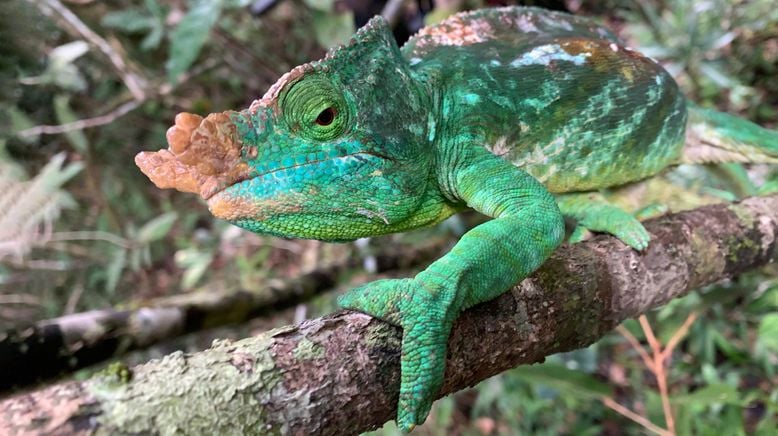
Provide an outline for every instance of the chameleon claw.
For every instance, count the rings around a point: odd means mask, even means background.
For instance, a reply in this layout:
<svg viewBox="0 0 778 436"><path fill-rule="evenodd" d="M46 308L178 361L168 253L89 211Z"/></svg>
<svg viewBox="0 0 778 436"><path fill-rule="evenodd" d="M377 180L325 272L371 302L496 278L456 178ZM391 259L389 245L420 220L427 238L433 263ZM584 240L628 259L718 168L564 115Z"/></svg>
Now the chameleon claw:
<svg viewBox="0 0 778 436"><path fill-rule="evenodd" d="M569 238L569 242L573 244L581 242L587 239L591 236L591 232L602 232L614 236L625 244L638 251L642 251L646 249L650 241L650 235L641 222L631 215L616 208L609 208L605 212L598 214L593 214L586 219L579 222Z"/></svg>
<svg viewBox="0 0 778 436"><path fill-rule="evenodd" d="M364 313L387 322L394 325L402 326L402 319L400 305L405 293L404 291L411 279L385 279L371 282L350 290L337 298L337 303L343 308Z"/></svg>
<svg viewBox="0 0 778 436"><path fill-rule="evenodd" d="M584 226L580 225L577 225L571 234L568 240L570 244L574 244L582 242L588 239L592 236L592 232Z"/></svg>

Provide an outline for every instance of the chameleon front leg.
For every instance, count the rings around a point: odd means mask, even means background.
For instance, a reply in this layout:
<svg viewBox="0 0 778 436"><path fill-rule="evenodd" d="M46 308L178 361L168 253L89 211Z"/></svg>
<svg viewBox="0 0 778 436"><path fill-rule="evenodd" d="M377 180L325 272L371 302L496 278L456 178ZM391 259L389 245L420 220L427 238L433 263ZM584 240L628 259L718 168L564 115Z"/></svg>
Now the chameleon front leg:
<svg viewBox="0 0 778 436"><path fill-rule="evenodd" d="M573 218L577 221L577 225L570 237L569 242L574 243L582 241L586 236L587 231L605 232L615 236L623 242L636 250L642 250L646 249L650 240L650 235L638 219L631 214L608 202L603 195L597 192L583 192L581 193L562 194L557 196L557 203L564 216Z"/></svg>
<svg viewBox="0 0 778 436"><path fill-rule="evenodd" d="M454 185L443 188L449 196L495 219L474 228L465 234L452 250L412 279L384 280L369 283L342 296L338 301L343 307L367 313L403 327L403 338L401 364L401 382L397 423L402 430L409 431L416 425L424 422L443 381L448 336L453 322L461 311L476 304L493 299L534 271L563 240L564 224L554 199L539 182L526 173L478 148L472 152L467 167L450 170L448 180Z"/></svg>

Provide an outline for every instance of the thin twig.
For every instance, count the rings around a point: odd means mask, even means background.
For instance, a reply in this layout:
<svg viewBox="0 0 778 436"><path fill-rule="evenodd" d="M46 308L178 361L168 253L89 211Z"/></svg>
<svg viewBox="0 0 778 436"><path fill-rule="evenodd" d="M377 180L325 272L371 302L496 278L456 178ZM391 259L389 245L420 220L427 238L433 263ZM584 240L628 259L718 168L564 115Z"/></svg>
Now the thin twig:
<svg viewBox="0 0 778 436"><path fill-rule="evenodd" d="M643 330L649 345L652 350L654 354L661 354L661 345L657 339L649 322L645 315L641 315L639 318L639 322Z"/></svg>
<svg viewBox="0 0 778 436"><path fill-rule="evenodd" d="M675 332L662 352L661 360L664 362L672 353L674 349L686 335L690 327L697 317L697 313L692 311L688 316L680 328Z"/></svg>
<svg viewBox="0 0 778 436"><path fill-rule="evenodd" d="M40 299L32 295L24 294L0 294L0 304L14 304L37 305L41 305Z"/></svg>
<svg viewBox="0 0 778 436"><path fill-rule="evenodd" d="M144 101L130 100L123 103L108 113L96 117L83 119L68 123L59 125L40 125L16 132L16 135L23 137L37 136L43 134L60 134L74 130L79 130L108 124L125 115L140 106ZM220 59L212 59L192 69L189 73L182 75L179 83L182 83L189 78L216 66L220 61ZM145 98L150 98L155 95L162 96L171 93L174 88L170 83L164 83L158 87L156 94L147 94Z"/></svg>
<svg viewBox="0 0 778 436"><path fill-rule="evenodd" d="M655 367L656 369L656 376L663 408L663 413L665 417L666 425L670 434L675 435L676 433L675 429L673 412L669 400L669 396L667 384L667 379L663 364L661 360L661 355L655 355L656 363Z"/></svg>
<svg viewBox="0 0 778 436"><path fill-rule="evenodd" d="M669 394L664 363L664 356L661 344L656 337L650 324L646 316L641 314L639 321L648 342L652 350L652 358L653 362L649 369L654 373L658 386L667 428L671 435L676 435L675 429L674 419L669 399Z"/></svg>
<svg viewBox="0 0 778 436"><path fill-rule="evenodd" d="M646 366L650 368L654 364L651 358L636 338L626 328L621 325L616 327L617 332L621 334L630 344L638 353L641 358Z"/></svg>
<svg viewBox="0 0 778 436"><path fill-rule="evenodd" d="M389 23L390 27L392 27L396 24L403 7L407 1L404 0L388 0L381 12L382 17Z"/></svg>
<svg viewBox="0 0 778 436"><path fill-rule="evenodd" d="M135 244L131 241L120 237L108 232L100 231L67 231L63 232L57 232L52 234L48 241L55 242L81 240L97 240L106 242L125 248L130 249L135 247Z"/></svg>
<svg viewBox="0 0 778 436"><path fill-rule="evenodd" d="M69 315L75 312L76 307L83 294L84 288L83 283L79 283L71 293L68 298L63 312L64 315Z"/></svg>
<svg viewBox="0 0 778 436"><path fill-rule="evenodd" d="M39 8L43 14L66 23L73 33L80 37L85 39L105 55L121 77L125 85L132 94L136 101L144 101L146 97L147 80L132 72L128 66L128 62L102 37L93 31L70 10L58 0L46 0L42 1L28 0L31 3Z"/></svg>
<svg viewBox="0 0 778 436"><path fill-rule="evenodd" d="M42 125L36 126L16 132L17 135L23 137L37 136L43 134L60 134L75 130L81 130L87 128L108 124L112 122L135 109L140 105L141 101L135 100L130 100L120 105L113 110L105 114L96 117L83 119L72 122L59 125Z"/></svg>
<svg viewBox="0 0 778 436"><path fill-rule="evenodd" d="M625 417L633 421L650 431L662 436L673 436L670 432L657 426L644 417L623 406L610 397L605 396L600 399L604 405Z"/></svg>

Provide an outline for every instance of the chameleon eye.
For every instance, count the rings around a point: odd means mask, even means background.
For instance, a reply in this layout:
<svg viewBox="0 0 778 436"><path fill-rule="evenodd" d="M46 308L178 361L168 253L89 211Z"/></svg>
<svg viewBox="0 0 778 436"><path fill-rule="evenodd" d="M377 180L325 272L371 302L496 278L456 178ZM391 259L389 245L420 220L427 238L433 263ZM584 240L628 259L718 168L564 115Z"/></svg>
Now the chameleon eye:
<svg viewBox="0 0 778 436"><path fill-rule="evenodd" d="M290 131L306 139L316 141L331 141L345 133L349 124L349 107L341 90L336 87L329 79L316 75L312 75L303 78L292 84L282 95L280 99L280 108Z"/></svg>
<svg viewBox="0 0 778 436"><path fill-rule="evenodd" d="M330 125L333 121L335 117L336 113L335 109L331 107L328 107L319 114L315 121L318 125L322 126L326 126Z"/></svg>

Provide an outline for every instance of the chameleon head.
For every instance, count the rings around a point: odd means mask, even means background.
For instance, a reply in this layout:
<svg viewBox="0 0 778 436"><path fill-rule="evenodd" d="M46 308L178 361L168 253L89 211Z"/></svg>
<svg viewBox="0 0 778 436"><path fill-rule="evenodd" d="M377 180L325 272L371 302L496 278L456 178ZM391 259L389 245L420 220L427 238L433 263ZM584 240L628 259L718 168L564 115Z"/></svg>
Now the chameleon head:
<svg viewBox="0 0 778 436"><path fill-rule="evenodd" d="M285 236L331 240L348 240L425 224L417 212L430 187L431 148L427 130L428 108L427 98L414 80L385 22L377 17L357 32L348 45L333 50L322 60L302 65L285 74L262 98L245 111L216 113L203 118L192 114L180 113L167 135L169 149L137 154L136 164L159 187L197 193L207 201L213 215L255 232Z"/></svg>

